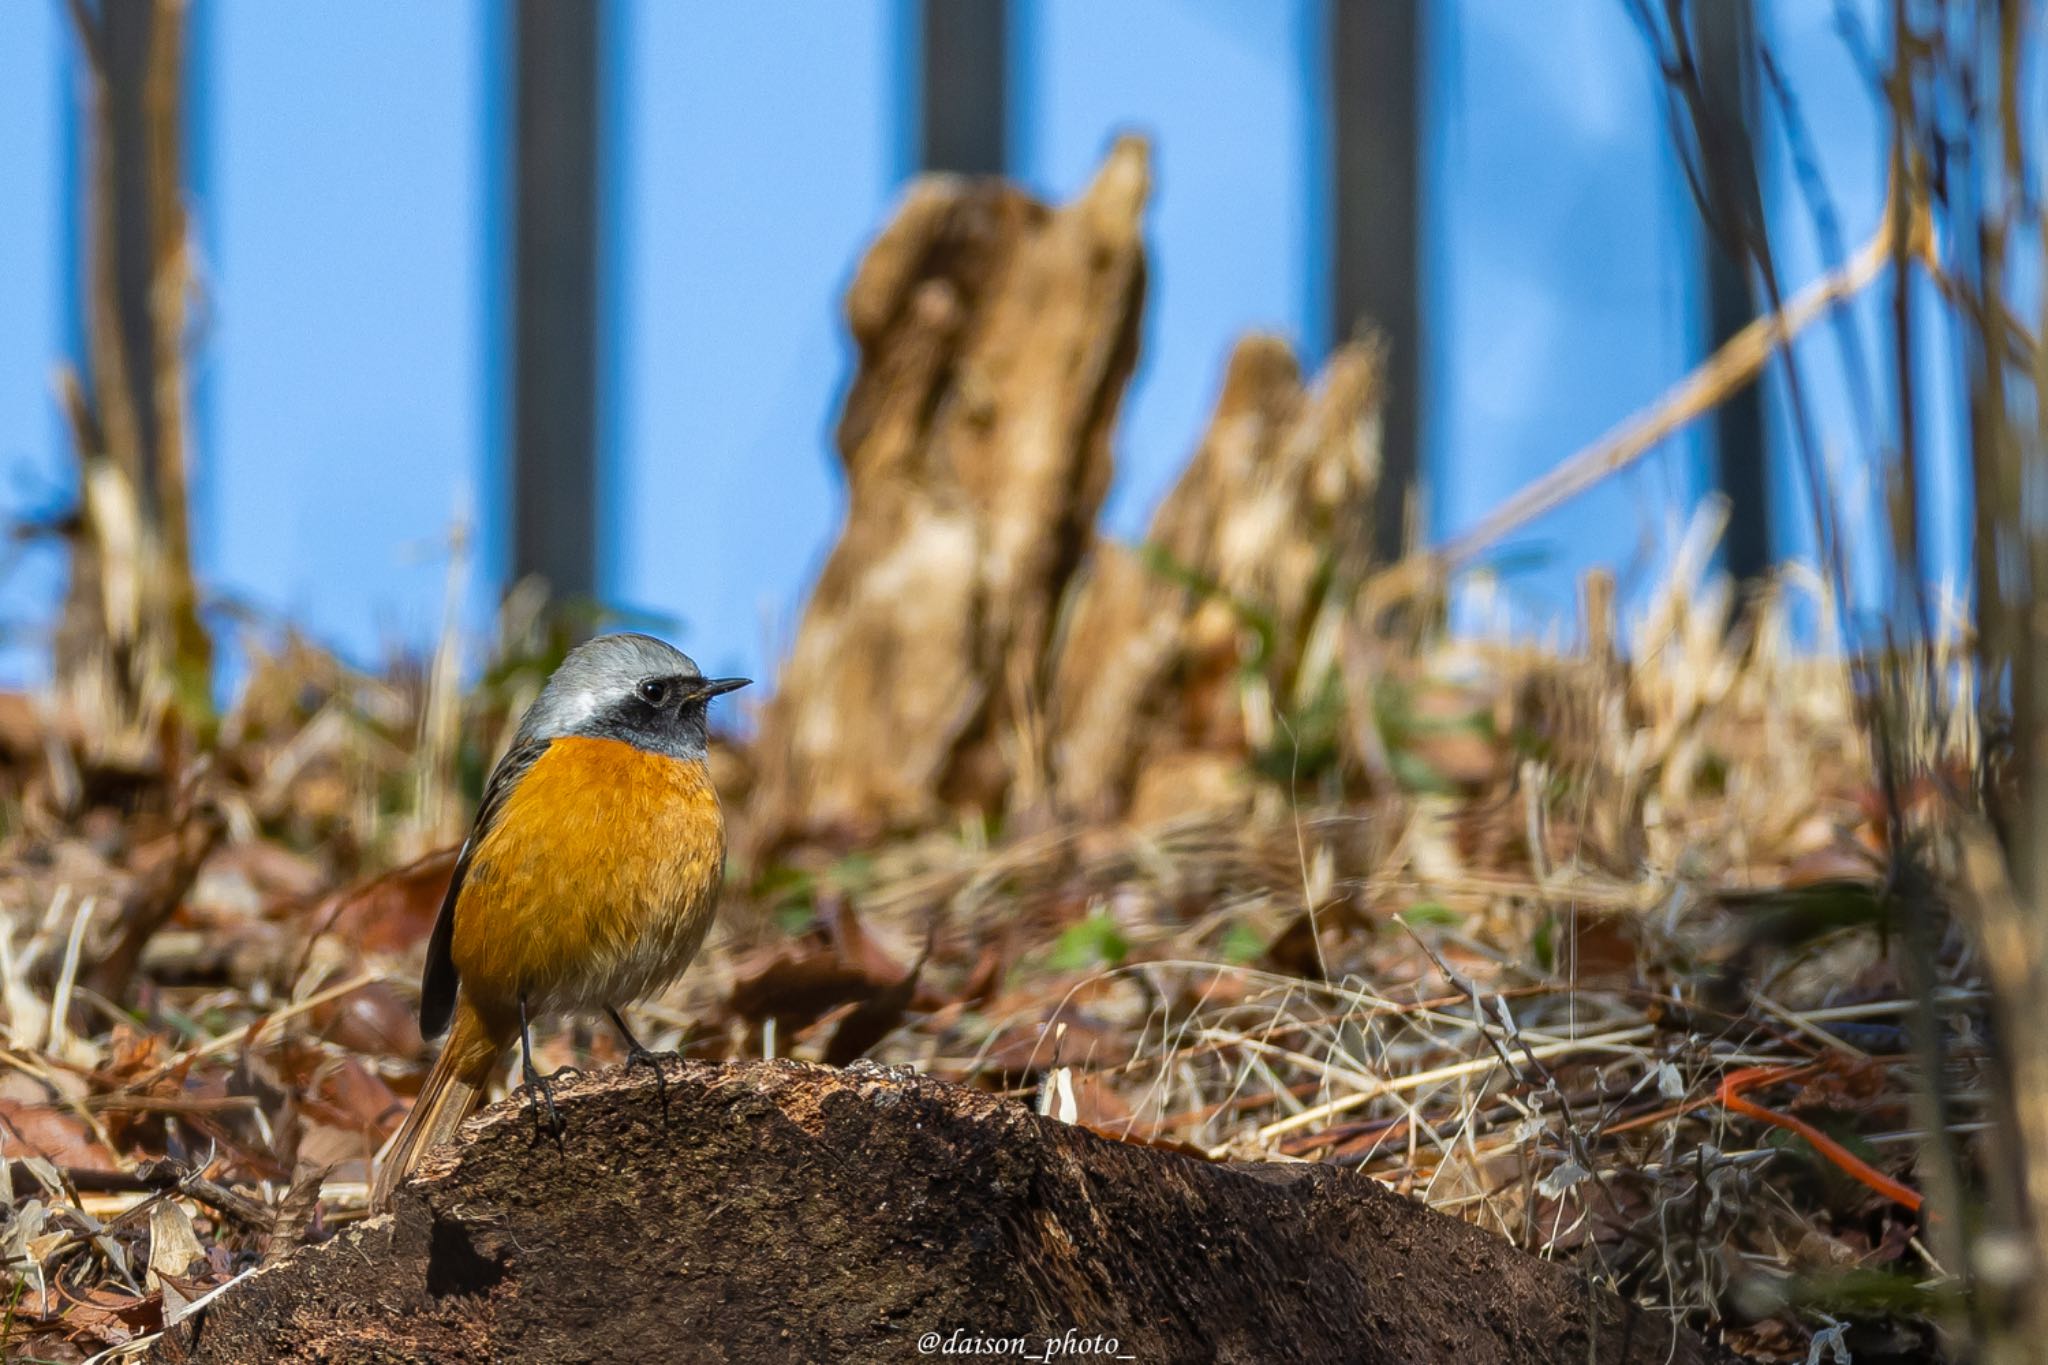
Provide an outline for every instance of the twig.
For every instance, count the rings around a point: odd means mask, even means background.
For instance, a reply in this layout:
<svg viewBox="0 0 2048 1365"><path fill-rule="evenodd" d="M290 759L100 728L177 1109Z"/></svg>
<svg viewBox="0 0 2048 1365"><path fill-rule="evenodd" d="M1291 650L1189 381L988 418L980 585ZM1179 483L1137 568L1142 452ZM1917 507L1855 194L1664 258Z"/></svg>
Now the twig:
<svg viewBox="0 0 2048 1365"><path fill-rule="evenodd" d="M283 1023L322 1005L385 979L382 972L370 969L272 1013L262 1016L182 1053L144 1077L129 1084L125 1089L133 1093L201 1058L234 1048L259 1034L266 1026Z"/></svg>
<svg viewBox="0 0 2048 1365"><path fill-rule="evenodd" d="M1488 1071L1502 1065L1497 1057L1487 1056L1401 1076L1378 1084L1374 1088L1342 1096L1261 1128L1255 1136L1261 1143L1363 1105L1376 1099ZM1655 1027L1646 1024L1586 1038L1566 1040L1527 1049L1531 1056L1540 1059L1566 1055L1578 1051L1635 1050L1626 1046L1656 1033Z"/></svg>

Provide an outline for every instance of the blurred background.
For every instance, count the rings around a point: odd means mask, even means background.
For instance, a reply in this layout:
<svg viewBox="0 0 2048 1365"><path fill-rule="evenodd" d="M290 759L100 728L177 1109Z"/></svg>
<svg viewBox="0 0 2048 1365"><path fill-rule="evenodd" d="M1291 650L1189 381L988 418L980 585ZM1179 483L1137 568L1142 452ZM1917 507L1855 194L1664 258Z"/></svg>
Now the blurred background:
<svg viewBox="0 0 2048 1365"><path fill-rule="evenodd" d="M260 627L288 621L366 667L438 637L458 544L464 623L480 627L502 588L525 572L667 630L712 669L770 677L843 510L829 430L853 360L839 300L856 258L919 170L1001 171L1056 202L1077 192L1120 130L1152 138L1157 192L1146 221L1150 281L1138 370L1117 423L1106 529L1135 538L1199 439L1233 339L1255 327L1288 337L1309 369L1364 323L1392 344L1380 523L1395 528L1412 497L1425 540L1452 535L1675 382L1753 314L1753 286L1702 215L1651 34L1659 20L1637 0L1338 2L1331 0L848 0L557 5L381 0L310 10L228 0L192 0L181 52L185 196L192 218L190 510L194 563L209 611L238 606ZM61 545L34 532L75 502L76 462L51 375L85 351L86 71L58 0L12 0L0 21L0 514L32 530L10 546L0 581L0 682L38 681L64 576ZM1714 487L1733 500L1724 554L1739 580L1811 549L1814 525L1776 366L1751 395L1680 431L1643 461L1489 550L1499 587L1455 619L1541 631L1567 612L1584 569L1611 565L1629 602L1660 583L1691 508ZM1875 2L1728 4L1702 10L1739 40L1699 49L1754 142L1779 273L1789 294L1879 226L1887 118L1873 65L1887 24ZM1813 328L1798 346L1807 421L1838 473L1846 526L1882 538L1870 401L1857 370L1882 364L1870 323L1890 303L1872 290L1834 327ZM1955 583L1969 514L1951 448L1920 495L1927 577ZM1936 364L1918 394L1928 442L1953 445L1956 375ZM1926 355L1954 355L1941 310L1925 308Z"/></svg>

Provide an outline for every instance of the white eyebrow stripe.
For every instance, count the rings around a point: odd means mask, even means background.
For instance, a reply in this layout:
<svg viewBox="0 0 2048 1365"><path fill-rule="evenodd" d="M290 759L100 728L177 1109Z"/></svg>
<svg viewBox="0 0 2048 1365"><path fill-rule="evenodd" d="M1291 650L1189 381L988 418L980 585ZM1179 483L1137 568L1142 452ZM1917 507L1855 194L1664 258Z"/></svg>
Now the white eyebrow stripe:
<svg viewBox="0 0 2048 1365"><path fill-rule="evenodd" d="M599 707L599 699L593 690L582 690L575 695L572 708L563 718L564 726L572 726L587 720L596 713Z"/></svg>

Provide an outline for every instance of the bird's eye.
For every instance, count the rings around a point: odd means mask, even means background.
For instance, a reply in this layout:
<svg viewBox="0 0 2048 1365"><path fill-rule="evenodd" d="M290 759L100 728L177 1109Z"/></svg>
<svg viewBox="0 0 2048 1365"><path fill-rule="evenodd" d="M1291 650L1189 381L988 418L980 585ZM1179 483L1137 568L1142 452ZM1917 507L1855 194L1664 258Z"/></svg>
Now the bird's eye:
<svg viewBox="0 0 2048 1365"><path fill-rule="evenodd" d="M660 707L667 701L670 693L670 683L664 679L649 679L640 683L637 690L640 698L651 706Z"/></svg>

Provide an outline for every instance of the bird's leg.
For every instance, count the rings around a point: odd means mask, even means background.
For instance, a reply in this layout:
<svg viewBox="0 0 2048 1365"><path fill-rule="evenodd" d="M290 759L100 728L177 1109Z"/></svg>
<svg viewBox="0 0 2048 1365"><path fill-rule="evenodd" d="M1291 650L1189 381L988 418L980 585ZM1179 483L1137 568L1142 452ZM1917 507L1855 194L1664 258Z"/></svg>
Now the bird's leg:
<svg viewBox="0 0 2048 1365"><path fill-rule="evenodd" d="M627 1066L629 1073L635 1065L645 1065L653 1071L664 1119L668 1110L668 1096L665 1076L659 1060L656 1055L643 1046L627 1026L619 1012L614 1007L606 1006L606 1013L627 1046Z"/></svg>
<svg viewBox="0 0 2048 1365"><path fill-rule="evenodd" d="M536 1125L536 1142L542 1134L551 1134L560 1146L565 1129L555 1105L550 1082L534 1066L526 997L522 994L519 1000L522 1076L525 1083L532 1091L532 1104Z"/></svg>

